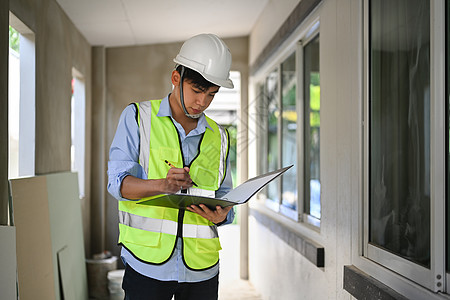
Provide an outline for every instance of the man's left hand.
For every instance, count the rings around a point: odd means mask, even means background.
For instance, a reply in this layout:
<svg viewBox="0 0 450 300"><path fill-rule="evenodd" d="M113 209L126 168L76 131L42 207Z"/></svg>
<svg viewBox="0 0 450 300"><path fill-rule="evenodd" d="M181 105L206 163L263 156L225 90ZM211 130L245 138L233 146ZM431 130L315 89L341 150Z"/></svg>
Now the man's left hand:
<svg viewBox="0 0 450 300"><path fill-rule="evenodd" d="M231 210L232 206L227 207L223 208L220 206L216 206L216 210L214 211L213 211L203 204L199 204L201 205L192 205L186 208L188 210L192 212L196 213L212 222L216 224L223 222L226 218L229 211Z"/></svg>

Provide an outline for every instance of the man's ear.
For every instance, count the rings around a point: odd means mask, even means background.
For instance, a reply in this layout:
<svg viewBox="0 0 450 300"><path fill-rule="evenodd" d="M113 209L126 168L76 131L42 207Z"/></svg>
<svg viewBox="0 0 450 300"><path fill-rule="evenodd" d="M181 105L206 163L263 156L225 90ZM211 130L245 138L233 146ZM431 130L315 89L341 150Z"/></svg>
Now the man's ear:
<svg viewBox="0 0 450 300"><path fill-rule="evenodd" d="M181 75L177 72L179 71L173 70L171 77L172 84L175 86L179 86L180 81L181 79Z"/></svg>

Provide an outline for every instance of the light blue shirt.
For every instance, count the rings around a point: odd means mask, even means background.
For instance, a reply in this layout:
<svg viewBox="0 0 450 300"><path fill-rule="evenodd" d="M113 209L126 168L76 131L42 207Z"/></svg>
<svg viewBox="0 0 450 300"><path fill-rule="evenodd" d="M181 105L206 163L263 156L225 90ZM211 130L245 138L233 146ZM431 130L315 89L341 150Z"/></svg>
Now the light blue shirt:
<svg viewBox="0 0 450 300"><path fill-rule="evenodd" d="M121 196L120 189L123 178L129 175L144 179L148 178L146 172L138 162L140 142L139 127L136 120L136 109L134 105L130 105L125 108L120 117L115 136L111 145L108 166L108 192L120 201L131 201ZM207 280L218 274L219 268L219 264L207 270L201 271L196 271L190 270L184 265L182 257L182 240L178 237L175 249L169 261L161 265L154 265L145 263L137 259L126 249L122 246L121 255L124 264L128 264L136 271L146 276L163 281L196 282ZM192 160L196 156L201 136L209 126L204 115L199 118L197 127L186 135L182 126L172 118L172 114L167 96L162 101L157 116L162 117L170 116L172 119L179 133L185 164L189 165ZM216 197L220 197L224 195L232 189L232 178L230 172L230 163L228 158L227 163L227 170L224 181L216 193ZM234 218L234 209L231 209L224 224L228 224L232 222Z"/></svg>

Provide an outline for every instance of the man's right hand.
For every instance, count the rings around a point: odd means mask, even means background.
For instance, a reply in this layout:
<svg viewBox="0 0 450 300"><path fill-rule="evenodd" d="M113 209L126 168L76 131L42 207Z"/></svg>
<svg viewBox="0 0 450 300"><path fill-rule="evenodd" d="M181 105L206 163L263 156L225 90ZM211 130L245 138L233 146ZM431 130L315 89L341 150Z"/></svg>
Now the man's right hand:
<svg viewBox="0 0 450 300"><path fill-rule="evenodd" d="M163 189L167 192L164 193L175 193L179 191L179 190L186 189L192 187L193 184L189 174L189 170L190 171L188 167L181 168L177 168L173 167L174 168L170 168L165 179L164 180L164 185Z"/></svg>

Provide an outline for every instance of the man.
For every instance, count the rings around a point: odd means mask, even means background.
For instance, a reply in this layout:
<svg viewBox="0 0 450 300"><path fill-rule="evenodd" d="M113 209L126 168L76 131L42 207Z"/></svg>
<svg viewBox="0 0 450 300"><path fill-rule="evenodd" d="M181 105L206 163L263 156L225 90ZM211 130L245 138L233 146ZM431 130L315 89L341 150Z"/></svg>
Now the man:
<svg viewBox="0 0 450 300"><path fill-rule="evenodd" d="M202 204L189 207L185 210L135 204L135 200L159 194L184 193L213 197L219 197L227 193L232 187L228 156L229 140L227 131L204 115L204 111L210 104L220 87L233 88L233 84L229 77L231 54L224 42L213 34L201 34L187 40L174 60L177 65L170 78L174 87L171 93L163 99L131 104L125 108L120 118L116 134L111 146L108 168L108 191L119 200L119 242L122 246L121 256L126 268L122 286L125 292L125 299L172 299L173 294L176 299L218 299L219 250L221 249L216 226L233 222L234 212L231 207L223 208L219 206L212 210Z"/></svg>

